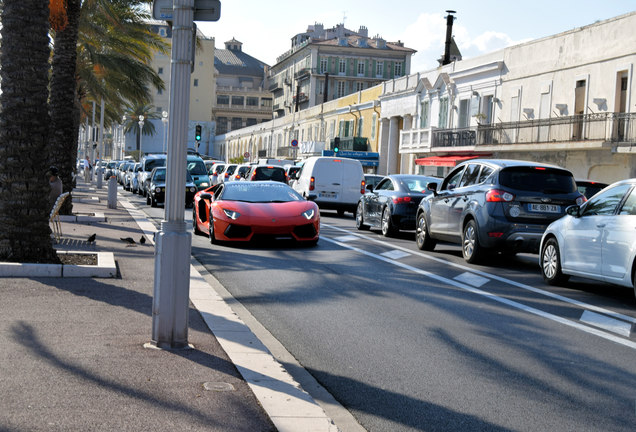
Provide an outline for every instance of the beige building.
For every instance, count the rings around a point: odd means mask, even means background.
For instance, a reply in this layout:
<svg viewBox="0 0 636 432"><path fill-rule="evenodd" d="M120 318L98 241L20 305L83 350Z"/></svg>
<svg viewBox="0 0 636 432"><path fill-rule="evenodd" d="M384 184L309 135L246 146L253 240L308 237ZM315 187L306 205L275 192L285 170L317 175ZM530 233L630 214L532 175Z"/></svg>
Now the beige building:
<svg viewBox="0 0 636 432"><path fill-rule="evenodd" d="M326 30L322 24L316 24L308 27L307 31L293 36L291 49L277 58L277 63L270 68L268 75L268 87L274 96L274 112L276 117L283 117L299 110L310 108L316 105L370 88L386 80L410 74L411 55L416 51L404 46L402 42L387 42L379 36L368 37L368 29L362 26L357 32L347 29L341 24Z"/></svg>

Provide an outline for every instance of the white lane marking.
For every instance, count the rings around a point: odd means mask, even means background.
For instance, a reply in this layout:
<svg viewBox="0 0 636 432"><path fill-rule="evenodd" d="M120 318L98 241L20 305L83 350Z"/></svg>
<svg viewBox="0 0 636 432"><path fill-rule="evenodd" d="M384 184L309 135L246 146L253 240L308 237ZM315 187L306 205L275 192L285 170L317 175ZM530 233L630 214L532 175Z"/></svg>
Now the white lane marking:
<svg viewBox="0 0 636 432"><path fill-rule="evenodd" d="M593 305L582 302L547 291L518 282L452 262L423 253L415 251L362 235L355 234L351 234L360 238L389 247L406 251L430 260L476 274L526 290L578 306L583 309L592 310L611 317L636 324L636 318L622 314ZM321 223L321 225L343 232L351 232L343 228Z"/></svg>
<svg viewBox="0 0 636 432"><path fill-rule="evenodd" d="M617 320L597 313L586 310L581 316L580 321L618 334L626 337L630 337L632 328L632 325L626 322Z"/></svg>
<svg viewBox="0 0 636 432"><path fill-rule="evenodd" d="M466 272L454 277L454 280L468 284L476 287L480 287L491 280L472 273Z"/></svg>
<svg viewBox="0 0 636 432"><path fill-rule="evenodd" d="M399 250L394 250L386 252L380 254L383 256L393 259L398 259L406 257L406 256L410 256L412 254Z"/></svg>
<svg viewBox="0 0 636 432"><path fill-rule="evenodd" d="M360 238L354 235L349 235L345 236L337 237L336 240L343 242L345 242L359 240Z"/></svg>
<svg viewBox="0 0 636 432"><path fill-rule="evenodd" d="M467 291L476 294L521 310L585 332L605 339L627 347L636 350L636 343L613 335L605 332L556 315L551 314L540 310L496 295L441 276L394 260L346 244L323 236L321 236L321 240L336 244L342 247L385 262L432 279Z"/></svg>

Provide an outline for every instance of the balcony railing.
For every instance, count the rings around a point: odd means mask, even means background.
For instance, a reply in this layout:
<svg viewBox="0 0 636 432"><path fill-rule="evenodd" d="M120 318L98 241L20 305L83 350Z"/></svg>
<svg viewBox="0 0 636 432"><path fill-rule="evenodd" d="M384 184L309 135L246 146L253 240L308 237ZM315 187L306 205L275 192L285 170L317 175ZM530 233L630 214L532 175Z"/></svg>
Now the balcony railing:
<svg viewBox="0 0 636 432"><path fill-rule="evenodd" d="M404 153L423 151L429 151L433 148L446 147L473 147L483 145L507 145L541 143L594 141L636 144L636 113L598 113L593 114L533 120L522 122L499 123L459 129L440 129L432 128L407 130L401 132L400 141L400 151Z"/></svg>

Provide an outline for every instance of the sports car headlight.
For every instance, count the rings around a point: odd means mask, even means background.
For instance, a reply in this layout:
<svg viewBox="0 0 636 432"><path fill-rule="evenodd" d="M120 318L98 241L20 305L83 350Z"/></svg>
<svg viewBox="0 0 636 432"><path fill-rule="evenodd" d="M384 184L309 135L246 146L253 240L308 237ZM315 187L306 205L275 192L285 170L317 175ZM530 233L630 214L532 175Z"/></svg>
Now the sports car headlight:
<svg viewBox="0 0 636 432"><path fill-rule="evenodd" d="M314 209L310 209L302 213L303 216L309 220L310 220L314 217L315 213L315 211Z"/></svg>
<svg viewBox="0 0 636 432"><path fill-rule="evenodd" d="M240 217L240 213L231 210L223 209L224 212L227 217L233 220L235 220L239 218Z"/></svg>

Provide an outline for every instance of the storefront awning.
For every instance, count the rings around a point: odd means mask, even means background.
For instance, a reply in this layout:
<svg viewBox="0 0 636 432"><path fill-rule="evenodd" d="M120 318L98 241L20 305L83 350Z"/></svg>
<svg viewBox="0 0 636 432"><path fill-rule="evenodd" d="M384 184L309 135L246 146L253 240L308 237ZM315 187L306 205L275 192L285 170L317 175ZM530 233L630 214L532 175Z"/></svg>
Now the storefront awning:
<svg viewBox="0 0 636 432"><path fill-rule="evenodd" d="M434 156L422 158L415 159L415 163L418 165L427 166L455 167L459 163L466 160L474 159L483 157L487 157L489 155L448 155L444 156Z"/></svg>

